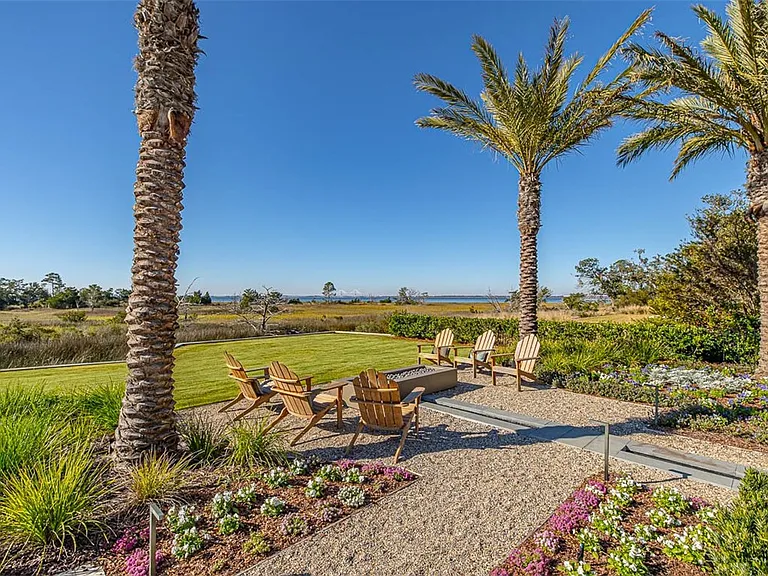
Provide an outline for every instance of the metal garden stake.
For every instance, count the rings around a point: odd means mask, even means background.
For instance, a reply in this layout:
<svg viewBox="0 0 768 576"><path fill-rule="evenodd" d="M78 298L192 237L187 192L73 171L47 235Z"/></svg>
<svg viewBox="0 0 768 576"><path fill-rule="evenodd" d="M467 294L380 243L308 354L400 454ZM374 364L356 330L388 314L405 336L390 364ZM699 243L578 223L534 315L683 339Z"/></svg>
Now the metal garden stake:
<svg viewBox="0 0 768 576"><path fill-rule="evenodd" d="M655 390L654 395L654 426L658 428L659 414L659 386L656 382L654 389Z"/></svg>
<svg viewBox="0 0 768 576"><path fill-rule="evenodd" d="M590 421L604 426L604 481L608 482L609 478L609 459L610 437L610 424L606 422L595 420L590 420Z"/></svg>
<svg viewBox="0 0 768 576"><path fill-rule="evenodd" d="M157 522L163 519L163 513L159 506L154 503L149 503L149 526L150 530L149 541L149 576L156 576L156 532Z"/></svg>

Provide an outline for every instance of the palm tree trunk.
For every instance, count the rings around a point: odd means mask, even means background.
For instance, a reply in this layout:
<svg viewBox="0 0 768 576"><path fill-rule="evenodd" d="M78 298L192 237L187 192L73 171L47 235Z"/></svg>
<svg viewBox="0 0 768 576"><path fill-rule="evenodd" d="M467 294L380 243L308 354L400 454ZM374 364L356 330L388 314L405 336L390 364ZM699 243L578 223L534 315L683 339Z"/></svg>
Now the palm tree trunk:
<svg viewBox="0 0 768 576"><path fill-rule="evenodd" d="M537 235L540 227L541 185L538 174L521 174L519 181L518 208L518 225L520 233L520 310L519 333L521 337L528 334L537 333L537 307L538 285L537 246Z"/></svg>
<svg viewBox="0 0 768 576"><path fill-rule="evenodd" d="M750 211L757 221L758 283L758 292L760 304L760 344L758 364L755 376L762 377L768 376L768 151L762 151L752 155L749 161L747 171L747 191L751 204Z"/></svg>
<svg viewBox="0 0 768 576"><path fill-rule="evenodd" d="M132 270L132 292L127 306L128 344L127 366L129 372L116 435L115 449L119 459L133 461L150 452L174 452L177 448L173 388L175 331L178 325L175 276L181 220L184 160L186 139L195 111L195 67L199 51L197 44L199 36L198 12L193 0L140 0L134 20L139 34L139 53L135 62L138 78L135 90L136 112L141 141L134 188L135 202L134 256Z"/></svg>

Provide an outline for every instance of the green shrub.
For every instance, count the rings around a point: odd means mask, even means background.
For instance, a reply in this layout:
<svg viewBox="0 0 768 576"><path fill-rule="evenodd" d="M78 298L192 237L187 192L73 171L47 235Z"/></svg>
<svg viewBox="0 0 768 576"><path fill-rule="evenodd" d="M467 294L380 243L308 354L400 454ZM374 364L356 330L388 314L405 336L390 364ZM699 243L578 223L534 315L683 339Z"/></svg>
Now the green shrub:
<svg viewBox="0 0 768 576"><path fill-rule="evenodd" d="M709 554L715 576L752 576L768 574L768 474L748 469L742 481L738 496L731 505L720 510L711 522L713 533Z"/></svg>
<svg viewBox="0 0 768 576"><path fill-rule="evenodd" d="M602 341L637 346L635 354L650 356L667 355L662 359L696 360L715 362L755 363L759 346L759 332L749 325L710 327L701 327L657 319L648 319L629 323L602 322L590 323L571 321L539 321L539 336L542 342L575 341ZM518 319L440 317L399 312L391 315L389 323L390 332L397 336L431 340L443 328L452 328L458 342L472 343L483 331L492 330L501 338L516 340L518 335ZM639 346L649 346L644 351Z"/></svg>
<svg viewBox="0 0 768 576"><path fill-rule="evenodd" d="M186 485L186 473L188 466L188 461L184 459L173 461L165 455L150 455L129 469L127 485L133 499L137 503L142 503L150 501L169 501Z"/></svg>
<svg viewBox="0 0 768 576"><path fill-rule="evenodd" d="M197 462L202 462L211 464L219 461L225 453L227 445L220 426L215 421L194 411L191 415L185 417L179 422L178 429L181 436L185 442L192 457Z"/></svg>
<svg viewBox="0 0 768 576"><path fill-rule="evenodd" d="M87 315L84 310L69 310L57 316L65 323L70 324L76 324L85 322Z"/></svg>
<svg viewBox="0 0 768 576"><path fill-rule="evenodd" d="M8 478L0 502L0 536L6 540L36 547L51 545L63 546L67 542L75 544L77 536L102 526L100 518L109 489L104 477L104 467L95 464L93 451L84 443L72 445L65 451L55 456L38 461L31 466L22 468L17 474Z"/></svg>
<svg viewBox="0 0 768 576"><path fill-rule="evenodd" d="M261 555L269 553L271 549L269 542L265 536L260 532L253 532L243 544L242 548L244 553L251 555Z"/></svg>
<svg viewBox="0 0 768 576"><path fill-rule="evenodd" d="M231 428L229 437L230 449L230 462L235 465L245 467L272 466L287 464L287 455L282 436L276 431L265 431L267 425L265 420L260 420L255 424L241 424Z"/></svg>

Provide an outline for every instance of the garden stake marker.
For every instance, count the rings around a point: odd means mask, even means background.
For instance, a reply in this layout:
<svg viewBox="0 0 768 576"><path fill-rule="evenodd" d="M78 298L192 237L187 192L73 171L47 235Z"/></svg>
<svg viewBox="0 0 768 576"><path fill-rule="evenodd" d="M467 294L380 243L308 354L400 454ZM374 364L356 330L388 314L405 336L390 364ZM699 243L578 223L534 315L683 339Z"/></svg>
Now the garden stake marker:
<svg viewBox="0 0 768 576"><path fill-rule="evenodd" d="M604 481L609 481L609 458L610 436L610 424L602 421L591 419L588 421L603 425L605 430L604 435Z"/></svg>
<svg viewBox="0 0 768 576"><path fill-rule="evenodd" d="M149 542L149 572L148 576L156 576L156 527L157 521L162 520L163 516L162 509L154 503L149 503L149 525L150 529Z"/></svg>

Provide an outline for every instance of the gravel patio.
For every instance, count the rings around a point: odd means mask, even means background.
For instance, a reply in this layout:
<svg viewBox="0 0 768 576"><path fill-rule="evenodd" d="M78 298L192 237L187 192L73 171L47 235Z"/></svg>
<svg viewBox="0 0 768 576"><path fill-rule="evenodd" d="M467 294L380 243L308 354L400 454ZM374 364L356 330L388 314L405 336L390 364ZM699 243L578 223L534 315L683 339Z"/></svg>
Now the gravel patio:
<svg viewBox="0 0 768 576"><path fill-rule="evenodd" d="M422 427L418 437L408 439L400 464L420 475L418 482L257 564L244 573L248 575L323 576L396 574L401 575L485 575L533 530L537 528L585 477L603 470L600 456L575 448L533 439L427 410L422 411ZM345 409L345 432L338 433L333 417L312 430L295 448L299 451L329 459L340 458L354 428L356 412ZM718 487L673 478L660 471L613 460L613 469L627 471L640 481L669 483L689 494L724 502L734 494ZM352 457L363 460L390 460L398 443L395 436L361 434ZM496 402L502 402L506 392L513 393L513 389L477 390L470 384L458 389L462 400L480 402L480 393L497 394ZM220 404L194 409L225 419L216 412ZM529 396L543 399L540 408L555 398L536 392ZM299 422L288 420L285 428L299 430ZM579 409L571 404L568 411Z"/></svg>

